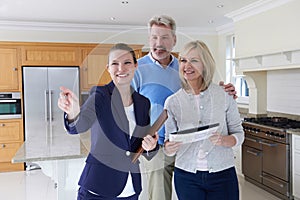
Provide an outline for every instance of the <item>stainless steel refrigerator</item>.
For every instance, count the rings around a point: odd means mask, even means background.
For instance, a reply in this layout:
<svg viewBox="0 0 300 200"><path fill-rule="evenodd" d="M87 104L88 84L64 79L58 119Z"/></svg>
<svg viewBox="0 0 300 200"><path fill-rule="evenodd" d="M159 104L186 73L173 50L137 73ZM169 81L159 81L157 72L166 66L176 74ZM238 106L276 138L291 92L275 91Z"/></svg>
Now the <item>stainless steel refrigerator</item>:
<svg viewBox="0 0 300 200"><path fill-rule="evenodd" d="M64 130L63 123L63 112L58 108L57 103L60 91L60 86L64 86L71 89L79 97L79 67L50 67L22 66L23 84L23 98L24 120L25 140L29 140L38 142L40 140L44 140L51 141L51 138L55 137L55 134L62 134Z"/></svg>

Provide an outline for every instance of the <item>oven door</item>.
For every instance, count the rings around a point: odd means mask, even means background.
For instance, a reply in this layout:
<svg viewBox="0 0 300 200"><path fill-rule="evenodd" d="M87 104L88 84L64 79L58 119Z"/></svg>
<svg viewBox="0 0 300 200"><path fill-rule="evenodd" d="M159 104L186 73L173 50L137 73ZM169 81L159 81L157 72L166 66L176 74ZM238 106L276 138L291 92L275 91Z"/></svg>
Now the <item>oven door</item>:
<svg viewBox="0 0 300 200"><path fill-rule="evenodd" d="M268 140L261 140L261 142L263 150L263 172L274 176L278 178L288 182L289 180L289 169L290 165L289 160L290 159L289 154L289 145L276 142Z"/></svg>
<svg viewBox="0 0 300 200"><path fill-rule="evenodd" d="M21 100L19 99L0 99L0 119L6 119L21 118Z"/></svg>
<svg viewBox="0 0 300 200"><path fill-rule="evenodd" d="M259 143L260 139L253 137L249 137L247 136L242 146L242 172L245 176L254 180L260 183L262 183L262 157L261 144Z"/></svg>

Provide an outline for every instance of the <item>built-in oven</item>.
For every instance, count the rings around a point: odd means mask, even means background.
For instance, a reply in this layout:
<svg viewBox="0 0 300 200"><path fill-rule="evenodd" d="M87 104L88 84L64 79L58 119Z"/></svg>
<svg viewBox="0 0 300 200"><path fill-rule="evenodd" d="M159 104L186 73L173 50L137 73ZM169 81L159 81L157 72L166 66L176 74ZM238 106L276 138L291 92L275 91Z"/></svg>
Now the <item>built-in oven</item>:
<svg viewBox="0 0 300 200"><path fill-rule="evenodd" d="M262 180L263 184L272 189L288 197L291 195L291 184L290 169L291 165L290 160L290 151L289 144L284 144L270 140L263 139L261 142L263 150L262 149L263 155Z"/></svg>
<svg viewBox="0 0 300 200"><path fill-rule="evenodd" d="M0 119L10 119L21 118L21 97L20 92L0 92Z"/></svg>

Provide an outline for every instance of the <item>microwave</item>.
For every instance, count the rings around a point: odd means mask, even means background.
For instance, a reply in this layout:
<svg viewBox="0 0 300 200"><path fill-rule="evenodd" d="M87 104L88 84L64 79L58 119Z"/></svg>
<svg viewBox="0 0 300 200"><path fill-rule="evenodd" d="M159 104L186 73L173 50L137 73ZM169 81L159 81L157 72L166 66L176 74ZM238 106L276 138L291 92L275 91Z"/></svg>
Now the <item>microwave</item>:
<svg viewBox="0 0 300 200"><path fill-rule="evenodd" d="M21 97L20 92L0 92L0 119L10 119L21 118Z"/></svg>

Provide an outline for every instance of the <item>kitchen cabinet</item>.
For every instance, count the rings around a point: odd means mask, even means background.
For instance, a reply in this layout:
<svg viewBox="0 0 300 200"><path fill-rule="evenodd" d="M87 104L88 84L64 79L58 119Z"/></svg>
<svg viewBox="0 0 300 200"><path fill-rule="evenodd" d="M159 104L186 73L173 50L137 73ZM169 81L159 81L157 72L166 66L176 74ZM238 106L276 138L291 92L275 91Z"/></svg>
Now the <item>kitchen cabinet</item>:
<svg viewBox="0 0 300 200"><path fill-rule="evenodd" d="M78 66L80 62L80 49L74 46L67 46L67 44L63 44L55 45L57 44L52 44L41 46L32 44L32 46L23 46L22 49L22 65L32 65L36 66L37 65L42 66L40 65L49 66Z"/></svg>
<svg viewBox="0 0 300 200"><path fill-rule="evenodd" d="M18 53L17 48L1 48L1 45L0 48L0 90L3 91L19 91L19 73L20 69L18 65Z"/></svg>
<svg viewBox="0 0 300 200"><path fill-rule="evenodd" d="M107 70L106 71L106 66L108 61L108 57L109 51L112 46L112 44L102 44L100 45L99 45L94 48L86 48L82 49L82 56L83 60L81 66L80 65L81 90L84 91L89 91L92 86L99 85L104 85L110 82L111 78ZM137 58L141 57L142 55L142 46L144 45L130 45L134 50Z"/></svg>
<svg viewBox="0 0 300 200"><path fill-rule="evenodd" d="M103 85L107 83L111 80L110 76L107 70L106 69L107 60L109 49L110 47L106 46L108 47L100 48L100 47L85 49L82 50L82 56L84 59L81 65L80 70L81 86L81 90L86 91L88 91L92 86L99 85Z"/></svg>
<svg viewBox="0 0 300 200"><path fill-rule="evenodd" d="M110 76L106 69L108 53L113 44L102 44L70 43L57 43L35 42L0 42L0 91L21 91L22 87L21 66L80 66L80 73L81 91L89 91L92 86L99 85L103 85L111 81ZM134 49L137 58L142 57L142 49L143 45L133 44L129 45Z"/></svg>
<svg viewBox="0 0 300 200"><path fill-rule="evenodd" d="M292 137L292 147L293 145L292 152L292 165L293 173L292 172L293 179L293 194L295 198L296 199L300 199L300 189L299 191L300 185L300 135L293 134ZM300 130L299 131L300 133Z"/></svg>
<svg viewBox="0 0 300 200"><path fill-rule="evenodd" d="M24 164L22 163L12 164L11 161L17 151L22 144L24 139L23 138L23 130L22 119L14 119L12 120L0 120L0 172L7 171L14 171L23 170L24 168Z"/></svg>

